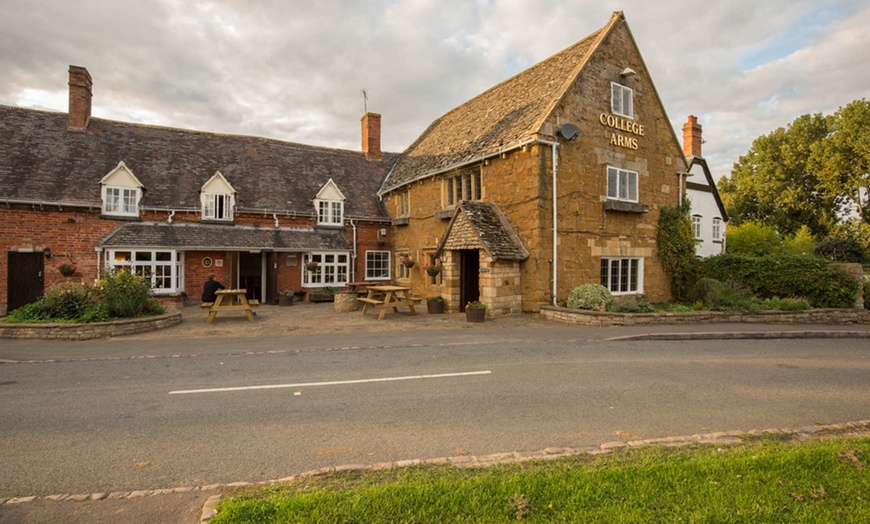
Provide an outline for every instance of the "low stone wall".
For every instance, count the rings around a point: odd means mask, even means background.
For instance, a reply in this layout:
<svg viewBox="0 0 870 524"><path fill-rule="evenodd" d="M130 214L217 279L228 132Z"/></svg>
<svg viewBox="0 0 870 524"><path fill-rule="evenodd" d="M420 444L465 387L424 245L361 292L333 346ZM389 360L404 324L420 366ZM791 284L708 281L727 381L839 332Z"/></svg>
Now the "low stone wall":
<svg viewBox="0 0 870 524"><path fill-rule="evenodd" d="M541 306L540 315L544 318L574 324L599 327L614 326L686 324L731 323L811 324L845 324L870 323L870 310L856 309L816 309L792 312L766 311L758 313L723 312L707 311L640 313L618 313L581 310L551 306Z"/></svg>
<svg viewBox="0 0 870 524"><path fill-rule="evenodd" d="M175 325L181 322L182 318L181 312L173 312L162 315L125 320L97 323L39 323L33 324L0 322L0 338L54 339L65 340L85 340L133 334L161 329Z"/></svg>

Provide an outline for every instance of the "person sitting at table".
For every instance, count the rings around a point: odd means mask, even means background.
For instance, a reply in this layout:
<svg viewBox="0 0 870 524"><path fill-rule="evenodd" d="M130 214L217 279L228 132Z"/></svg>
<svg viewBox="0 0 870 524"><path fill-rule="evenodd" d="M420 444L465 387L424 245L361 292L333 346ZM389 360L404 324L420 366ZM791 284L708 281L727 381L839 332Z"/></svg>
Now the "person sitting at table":
<svg viewBox="0 0 870 524"><path fill-rule="evenodd" d="M202 301L204 303L212 303L216 301L216 296L215 292L221 289L225 289L225 286L218 281L215 280L215 275L208 275L208 279L205 283L203 288Z"/></svg>

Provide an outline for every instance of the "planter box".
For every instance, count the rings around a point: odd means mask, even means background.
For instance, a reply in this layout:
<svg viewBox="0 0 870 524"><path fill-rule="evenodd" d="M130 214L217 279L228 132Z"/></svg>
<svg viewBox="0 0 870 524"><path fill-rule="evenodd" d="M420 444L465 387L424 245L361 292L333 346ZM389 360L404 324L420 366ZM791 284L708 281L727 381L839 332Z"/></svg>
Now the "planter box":
<svg viewBox="0 0 870 524"><path fill-rule="evenodd" d="M278 300L278 305L284 307L288 306L292 306L294 301L294 296L292 295L289 296L279 295Z"/></svg>
<svg viewBox="0 0 870 524"><path fill-rule="evenodd" d="M310 302L334 302L334 293L310 293Z"/></svg>
<svg viewBox="0 0 870 524"><path fill-rule="evenodd" d="M486 309L475 309L467 308L465 312L466 314L466 322L473 322L477 323L484 322L486 317Z"/></svg>
<svg viewBox="0 0 870 524"><path fill-rule="evenodd" d="M444 301L427 301L427 307L428 313L433 314L444 314Z"/></svg>

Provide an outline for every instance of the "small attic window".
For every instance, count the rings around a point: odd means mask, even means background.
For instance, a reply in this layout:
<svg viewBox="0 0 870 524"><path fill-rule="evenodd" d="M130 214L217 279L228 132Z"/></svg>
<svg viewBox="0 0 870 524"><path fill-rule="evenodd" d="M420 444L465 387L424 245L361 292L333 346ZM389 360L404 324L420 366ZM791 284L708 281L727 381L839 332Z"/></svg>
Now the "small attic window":
<svg viewBox="0 0 870 524"><path fill-rule="evenodd" d="M633 119L633 90L630 88L614 82L611 82L611 110L614 114L628 118Z"/></svg>
<svg viewBox="0 0 870 524"><path fill-rule="evenodd" d="M128 167L122 161L100 181L101 189L102 215L133 217L138 216L138 207L141 199L143 186Z"/></svg>
<svg viewBox="0 0 870 524"><path fill-rule="evenodd" d="M314 200L314 204L317 215L317 224L329 226L343 226L343 220L344 206L346 199L331 178L318 192Z"/></svg>
<svg viewBox="0 0 870 524"><path fill-rule="evenodd" d="M235 201L235 190L228 182L218 170L201 188L201 204L202 220L232 221Z"/></svg>

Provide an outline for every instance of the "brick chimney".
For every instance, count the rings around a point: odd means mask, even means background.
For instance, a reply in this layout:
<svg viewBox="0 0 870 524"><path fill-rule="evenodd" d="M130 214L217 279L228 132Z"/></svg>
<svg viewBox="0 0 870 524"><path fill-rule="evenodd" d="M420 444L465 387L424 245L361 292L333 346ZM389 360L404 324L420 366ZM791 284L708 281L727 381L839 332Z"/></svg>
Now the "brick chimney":
<svg viewBox="0 0 870 524"><path fill-rule="evenodd" d="M697 123L697 117L689 114L688 120L683 126L683 148L685 157L694 156L701 157L702 137L702 126Z"/></svg>
<svg viewBox="0 0 870 524"><path fill-rule="evenodd" d="M374 113L368 112L361 118L362 136L362 150L366 155L366 160L377 161L382 159L381 148L381 115Z"/></svg>
<svg viewBox="0 0 870 524"><path fill-rule="evenodd" d="M69 100L68 123L68 130L73 131L86 131L91 114L92 94L92 79L87 69L83 67L70 65L69 72Z"/></svg>

